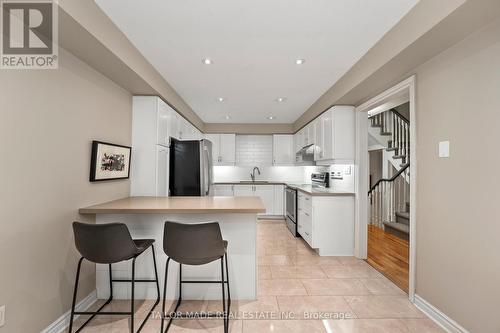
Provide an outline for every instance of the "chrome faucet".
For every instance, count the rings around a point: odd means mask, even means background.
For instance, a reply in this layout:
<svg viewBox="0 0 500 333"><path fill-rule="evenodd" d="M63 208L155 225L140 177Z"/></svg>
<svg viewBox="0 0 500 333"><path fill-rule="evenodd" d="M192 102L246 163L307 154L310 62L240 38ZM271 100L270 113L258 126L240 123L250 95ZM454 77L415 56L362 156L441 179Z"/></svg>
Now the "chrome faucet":
<svg viewBox="0 0 500 333"><path fill-rule="evenodd" d="M257 169L258 174L260 175L261 173L259 168L258 167L254 167L252 173L250 175L253 183L254 181L255 183L255 172Z"/></svg>

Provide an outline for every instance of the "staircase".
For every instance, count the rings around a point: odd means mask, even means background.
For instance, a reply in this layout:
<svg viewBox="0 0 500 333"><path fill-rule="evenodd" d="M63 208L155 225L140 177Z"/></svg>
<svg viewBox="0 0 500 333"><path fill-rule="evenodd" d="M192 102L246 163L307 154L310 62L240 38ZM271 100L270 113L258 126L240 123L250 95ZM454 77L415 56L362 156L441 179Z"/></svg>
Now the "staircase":
<svg viewBox="0 0 500 333"><path fill-rule="evenodd" d="M410 175L409 170L410 148L409 121L394 109L392 109L369 117L371 126L370 134L374 139L385 151L384 155L394 167L394 171L391 177L380 179L368 192L370 207L369 217L370 217L369 223L385 230L385 231L407 240L409 239L410 207L409 201L410 185Z"/></svg>

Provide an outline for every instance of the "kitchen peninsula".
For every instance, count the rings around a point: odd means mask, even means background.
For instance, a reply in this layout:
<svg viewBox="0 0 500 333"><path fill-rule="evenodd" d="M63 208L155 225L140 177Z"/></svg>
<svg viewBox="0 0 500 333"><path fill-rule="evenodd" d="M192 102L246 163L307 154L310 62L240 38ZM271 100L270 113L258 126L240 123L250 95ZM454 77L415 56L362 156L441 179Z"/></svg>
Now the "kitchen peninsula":
<svg viewBox="0 0 500 333"><path fill-rule="evenodd" d="M229 278L231 282L231 298L250 300L257 298L257 250L256 246L257 236L257 214L266 211L260 197L215 197L130 197L79 209L80 214L95 214L96 224L118 222L125 223L129 229L133 238L144 238L155 239L158 271L160 282L164 279L165 265L167 258L163 251L163 230L165 221L173 221L185 223L194 223L214 221L219 222L223 238L229 242L228 248ZM194 284L183 290L183 299L220 299L220 286L216 284ZM183 266L183 276L192 280L220 279L220 269L218 261L207 265L194 267ZM109 281L107 265L96 265L96 283L98 299L106 299L109 294ZM138 256L136 263L137 278L152 278L153 269L150 256ZM178 264L174 263L169 270L169 277L167 289L167 299L177 299L178 287ZM128 278L132 275L130 261L113 264L113 276L117 278ZM155 286L143 284L136 288L137 299L152 299L156 297ZM129 284L114 284L114 295L115 299L129 299L130 288Z"/></svg>

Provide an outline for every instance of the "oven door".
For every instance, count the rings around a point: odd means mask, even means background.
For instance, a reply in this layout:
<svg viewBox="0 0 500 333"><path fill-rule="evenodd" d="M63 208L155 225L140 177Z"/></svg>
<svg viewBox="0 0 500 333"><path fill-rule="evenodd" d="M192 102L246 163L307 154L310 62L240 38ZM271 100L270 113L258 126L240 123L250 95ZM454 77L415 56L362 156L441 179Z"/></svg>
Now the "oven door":
<svg viewBox="0 0 500 333"><path fill-rule="evenodd" d="M298 237L298 231L296 222L292 221L287 215L286 218L286 223L287 227L294 237Z"/></svg>
<svg viewBox="0 0 500 333"><path fill-rule="evenodd" d="M286 217L290 219L294 222L296 222L296 207L297 203L296 198L297 194L296 190L291 188L287 187L285 191L286 193Z"/></svg>
<svg viewBox="0 0 500 333"><path fill-rule="evenodd" d="M297 207L297 194L296 190L288 187L285 189L286 205L286 221L287 227L296 238L298 236L297 227L296 221L297 221L296 217Z"/></svg>

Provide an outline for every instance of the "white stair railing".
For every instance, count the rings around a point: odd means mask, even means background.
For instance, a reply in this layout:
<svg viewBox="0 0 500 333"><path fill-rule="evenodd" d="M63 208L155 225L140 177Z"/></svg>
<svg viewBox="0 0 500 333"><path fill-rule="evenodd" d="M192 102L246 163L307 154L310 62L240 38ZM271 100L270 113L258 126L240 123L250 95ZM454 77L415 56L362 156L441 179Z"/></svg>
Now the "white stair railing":
<svg viewBox="0 0 500 333"><path fill-rule="evenodd" d="M393 176L387 179L381 179L372 187L368 193L369 204L370 208L369 217L370 215L369 223L383 229L383 222L395 222L396 218L396 212L401 211L405 211L409 196L409 185L407 181L409 174L409 164L407 164Z"/></svg>

